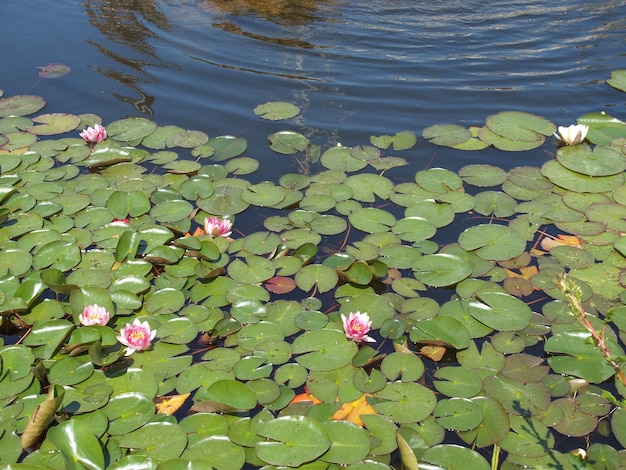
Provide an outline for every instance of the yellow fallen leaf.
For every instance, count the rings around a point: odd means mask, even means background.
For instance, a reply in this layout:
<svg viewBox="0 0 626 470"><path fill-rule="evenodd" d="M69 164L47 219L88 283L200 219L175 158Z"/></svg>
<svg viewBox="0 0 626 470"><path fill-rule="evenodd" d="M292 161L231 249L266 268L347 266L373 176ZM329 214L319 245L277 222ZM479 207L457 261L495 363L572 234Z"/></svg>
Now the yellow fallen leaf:
<svg viewBox="0 0 626 470"><path fill-rule="evenodd" d="M305 387L305 392L297 395L293 398L290 404L296 403L304 401L308 401L312 403L313 405L321 403L321 400L320 400L311 394L306 386Z"/></svg>
<svg viewBox="0 0 626 470"><path fill-rule="evenodd" d="M190 395L190 392L185 394L160 397L155 397L156 408L157 412L163 414L172 415L183 405L186 400Z"/></svg>
<svg viewBox="0 0 626 470"><path fill-rule="evenodd" d="M519 268L519 270L521 274L524 279L530 280L530 278L539 273L537 266L532 265L534 266L527 266Z"/></svg>
<svg viewBox="0 0 626 470"><path fill-rule="evenodd" d="M425 356L434 361L437 362L441 360L445 354L446 348L442 346L430 345L425 345L419 351L421 355Z"/></svg>
<svg viewBox="0 0 626 470"><path fill-rule="evenodd" d="M542 239L540 245L544 250L548 251L553 248L557 246L581 246L581 241L576 236L559 234L556 238L546 237Z"/></svg>
<svg viewBox="0 0 626 470"><path fill-rule="evenodd" d="M344 419L360 426L363 428L364 424L361 419L361 415L368 414L376 414L376 412L372 406L367 401L366 397L371 395L366 394L352 402L342 404L340 408L333 414L333 419L340 420Z"/></svg>

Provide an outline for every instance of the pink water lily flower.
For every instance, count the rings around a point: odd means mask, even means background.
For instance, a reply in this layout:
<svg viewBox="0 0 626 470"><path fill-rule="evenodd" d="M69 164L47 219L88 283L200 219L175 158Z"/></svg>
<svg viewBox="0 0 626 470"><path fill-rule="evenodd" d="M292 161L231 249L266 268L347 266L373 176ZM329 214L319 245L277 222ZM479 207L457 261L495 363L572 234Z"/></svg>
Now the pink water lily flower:
<svg viewBox="0 0 626 470"><path fill-rule="evenodd" d="M206 234L212 237L222 237L226 238L230 236L232 232L232 228L233 224L228 218L220 218L213 216L205 219L204 226L204 230Z"/></svg>
<svg viewBox="0 0 626 470"><path fill-rule="evenodd" d="M85 326L97 325L104 326L107 324L110 318L110 315L105 308L94 304L95 305L90 305L84 308L84 312L79 315L79 320L82 325Z"/></svg>
<svg viewBox="0 0 626 470"><path fill-rule="evenodd" d="M342 313L341 316L344 330L348 338L353 340L356 342L375 342L375 340L367 335L371 327L371 321L367 313L361 313L358 311L354 313L351 312L347 318Z"/></svg>
<svg viewBox="0 0 626 470"><path fill-rule="evenodd" d="M564 143L571 146L580 144L584 141L589 130L589 127L586 125L576 124L578 125L570 125L569 127L559 126L558 129L558 134L555 132L555 136Z"/></svg>
<svg viewBox="0 0 626 470"><path fill-rule="evenodd" d="M78 134L85 140L85 141L91 145L98 143L106 139L107 133L105 127L99 124L95 124L93 128L89 127Z"/></svg>
<svg viewBox="0 0 626 470"><path fill-rule="evenodd" d="M117 339L120 343L127 346L125 354L127 356L136 351L142 351L149 348L152 340L155 338L157 331L151 329L147 321L141 322L136 318L131 326L128 322L117 337Z"/></svg>

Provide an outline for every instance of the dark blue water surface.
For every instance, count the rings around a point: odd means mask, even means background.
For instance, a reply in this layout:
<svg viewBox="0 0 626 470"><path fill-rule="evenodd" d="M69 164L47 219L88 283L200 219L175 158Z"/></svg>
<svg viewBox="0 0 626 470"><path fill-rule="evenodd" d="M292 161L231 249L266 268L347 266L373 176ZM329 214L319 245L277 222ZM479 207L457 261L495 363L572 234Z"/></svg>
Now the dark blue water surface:
<svg viewBox="0 0 626 470"><path fill-rule="evenodd" d="M487 116L506 109L536 113L560 125L568 125L585 112L602 111L624 118L625 95L603 83L612 70L626 68L626 1L470 0L424 1L288 0L133 0L7 0L0 2L0 48L2 55L0 86L6 96L27 93L43 96L49 105L41 112L95 113L103 117L104 124L128 116L145 116L164 126L170 124L203 131L212 136L230 134L246 137L250 143L248 154L262 161L262 178L271 179L298 166L266 150L266 134L285 128L300 130L318 144L366 145L370 136L410 130L419 135L426 126L438 123L482 125ZM468 153L436 148L420 139L416 148L402 154L420 169L428 165L456 169L468 163L487 162L506 167L544 162L551 146L523 154L488 151ZM286 100L303 108L300 116L289 122L267 123L251 113L260 102ZM36 67L54 62L67 64L73 69L66 77L38 81Z"/></svg>

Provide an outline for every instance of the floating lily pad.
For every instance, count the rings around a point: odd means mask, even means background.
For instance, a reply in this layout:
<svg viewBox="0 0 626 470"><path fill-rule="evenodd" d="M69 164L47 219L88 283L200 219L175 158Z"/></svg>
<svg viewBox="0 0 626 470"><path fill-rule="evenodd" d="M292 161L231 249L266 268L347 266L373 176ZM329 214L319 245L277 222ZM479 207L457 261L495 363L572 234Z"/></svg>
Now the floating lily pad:
<svg viewBox="0 0 626 470"><path fill-rule="evenodd" d="M507 179L507 173L503 170L495 166L483 164L474 164L472 165L467 165L459 170L459 176L467 183L479 187L490 187L502 184Z"/></svg>
<svg viewBox="0 0 626 470"><path fill-rule="evenodd" d="M450 399L444 399L438 402L433 412L438 423L447 429L452 429L456 431L467 431L476 428L483 420L484 416L481 409L471 400L464 398L452 398Z"/></svg>
<svg viewBox="0 0 626 470"><path fill-rule="evenodd" d="M72 131L78 127L81 121L79 117L74 115L68 114L56 113L54 114L45 114L33 118L33 123L37 123L40 125L29 126L27 129L28 131L38 135L54 135Z"/></svg>
<svg viewBox="0 0 626 470"><path fill-rule="evenodd" d="M289 119L296 116L300 113L300 109L296 106L288 102L277 101L275 102L267 102L254 108L254 114L264 119L271 120L280 120Z"/></svg>
<svg viewBox="0 0 626 470"><path fill-rule="evenodd" d="M439 254L428 255L419 257L413 265L413 273L416 279L428 285L436 287L441 287L453 285L468 277L472 272L472 268L470 264L459 257L451 254L437 253Z"/></svg>
<svg viewBox="0 0 626 470"><path fill-rule="evenodd" d="M486 121L486 126L493 132L512 141L534 142L542 138L539 136L550 136L555 132L556 128L554 124L542 117L528 113L513 111L504 111L488 117Z"/></svg>
<svg viewBox="0 0 626 470"><path fill-rule="evenodd" d="M594 193L598 193L611 191L623 184L624 180L623 173L606 176L595 177L581 174L568 169L563 166L556 160L550 160L543 165L541 169L541 173L554 184L563 188L573 191Z"/></svg>
<svg viewBox="0 0 626 470"><path fill-rule="evenodd" d="M254 446L257 454L263 461L273 465L299 466L306 462L311 461L325 453L332 446L327 429L319 422L306 416L284 416L262 424L257 432L260 436L265 437L265 441L259 442Z"/></svg>
<svg viewBox="0 0 626 470"><path fill-rule="evenodd" d="M469 346L471 338L469 331L460 322L449 316L437 316L437 317L420 321L416 323L411 331L410 336L411 341L418 343L432 344L431 343L447 345L457 349L464 349Z"/></svg>
<svg viewBox="0 0 626 470"><path fill-rule="evenodd" d="M43 108L46 104L42 97L30 95L18 95L4 98L0 98L0 117L17 116L24 116L35 113Z"/></svg>
<svg viewBox="0 0 626 470"><path fill-rule="evenodd" d="M299 364L305 366L308 370L327 371L337 369L350 363L357 349L356 343L347 340L344 333L336 330L315 330L309 331L296 338L293 344L293 354L298 355L296 359Z"/></svg>
<svg viewBox="0 0 626 470"><path fill-rule="evenodd" d="M462 126L453 124L440 124L430 126L424 129L422 133L422 136L433 144L443 146L451 146L461 144L469 140L472 136L471 132Z"/></svg>
<svg viewBox="0 0 626 470"><path fill-rule="evenodd" d="M359 171L367 166L367 162L354 158L351 153L351 149L349 147L335 146L325 151L320 157L320 161L325 168L332 170L337 170L349 172Z"/></svg>
<svg viewBox="0 0 626 470"><path fill-rule="evenodd" d="M42 78L48 79L59 78L64 76L68 74L72 69L68 66L63 64L57 63L52 63L45 66L40 66L36 68L40 70L38 75Z"/></svg>
<svg viewBox="0 0 626 470"><path fill-rule="evenodd" d="M291 131L282 131L275 133L268 136L270 143L270 149L278 153L289 155L298 153L306 150L309 144L309 139L303 135L299 133Z"/></svg>
<svg viewBox="0 0 626 470"><path fill-rule="evenodd" d="M480 257L487 260L505 260L510 259L519 255L523 252L526 246L526 241L518 234L512 231L506 226L494 224L483 224L472 227L464 231L459 237L459 244L465 251L474 251Z"/></svg>
<svg viewBox="0 0 626 470"><path fill-rule="evenodd" d="M404 383L402 382L393 382L388 384L385 388L376 394L377 397L385 400L374 405L374 409L380 414L386 416L397 423L408 423L421 421L430 415L436 406L437 401L433 392L425 387L413 382Z"/></svg>
<svg viewBox="0 0 626 470"><path fill-rule="evenodd" d="M557 159L565 168L584 175L593 176L606 176L615 175L623 172L626 168L626 156L621 152L609 147L598 145L593 150L585 143L574 146L561 146L557 151Z"/></svg>
<svg viewBox="0 0 626 470"><path fill-rule="evenodd" d="M478 394L482 388L482 380L471 368L448 366L437 370L434 376L438 380L434 382L435 387L439 392L451 397L462 397L469 398Z"/></svg>
<svg viewBox="0 0 626 470"><path fill-rule="evenodd" d="M107 132L107 136L124 143L129 143L139 141L149 135L157 129L157 124L145 118L136 117L132 117L112 122L106 126Z"/></svg>
<svg viewBox="0 0 626 470"><path fill-rule="evenodd" d="M545 138L535 133L531 134L536 136L536 140L528 141L530 140L513 140L494 132L487 127L483 127L480 131L479 136L482 141L498 149L506 151L526 151L531 150L540 146L544 143Z"/></svg>
<svg viewBox="0 0 626 470"><path fill-rule="evenodd" d="M214 161L219 162L227 160L231 158L239 156L244 153L247 148L247 141L243 138L231 136L219 136L209 140L205 145L213 149L211 157Z"/></svg>
<svg viewBox="0 0 626 470"><path fill-rule="evenodd" d="M191 130L186 130L181 132L177 132L173 134L170 140L172 145L167 145L171 147L175 146L185 148L191 148L198 147L205 144L209 139L207 135L204 132Z"/></svg>
<svg viewBox="0 0 626 470"><path fill-rule="evenodd" d="M36 142L37 138L36 135L28 132L11 132L7 133L2 136L8 140L2 144L2 148L6 150L14 150L27 147L32 144Z"/></svg>

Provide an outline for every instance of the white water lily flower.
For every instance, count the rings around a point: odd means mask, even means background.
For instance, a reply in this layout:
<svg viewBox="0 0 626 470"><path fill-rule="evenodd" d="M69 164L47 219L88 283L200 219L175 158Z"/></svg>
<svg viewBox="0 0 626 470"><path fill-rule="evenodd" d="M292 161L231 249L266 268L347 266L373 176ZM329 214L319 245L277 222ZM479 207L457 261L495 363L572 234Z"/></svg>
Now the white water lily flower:
<svg viewBox="0 0 626 470"><path fill-rule="evenodd" d="M587 125L576 124L578 125L570 125L569 127L559 126L558 129L558 134L555 134L556 137L567 145L577 145L583 142L585 139L589 129Z"/></svg>

